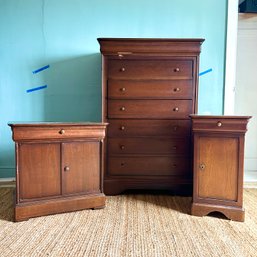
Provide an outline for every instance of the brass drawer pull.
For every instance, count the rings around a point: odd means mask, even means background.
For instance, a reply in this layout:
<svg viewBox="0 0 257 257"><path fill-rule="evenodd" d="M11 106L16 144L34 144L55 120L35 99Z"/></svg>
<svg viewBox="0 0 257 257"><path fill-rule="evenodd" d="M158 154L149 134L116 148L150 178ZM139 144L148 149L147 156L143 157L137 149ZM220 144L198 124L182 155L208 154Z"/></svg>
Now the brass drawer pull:
<svg viewBox="0 0 257 257"><path fill-rule="evenodd" d="M180 108L177 107L173 108L174 113L175 112L178 112L180 110L178 109Z"/></svg>
<svg viewBox="0 0 257 257"><path fill-rule="evenodd" d="M204 163L203 163L199 165L199 169L203 171L205 168L206 167Z"/></svg>
<svg viewBox="0 0 257 257"><path fill-rule="evenodd" d="M119 89L121 90L119 91L125 92L126 90L126 88L124 87Z"/></svg>
<svg viewBox="0 0 257 257"><path fill-rule="evenodd" d="M174 88L174 92L179 92L180 90L180 88Z"/></svg>
<svg viewBox="0 0 257 257"><path fill-rule="evenodd" d="M222 126L222 122L218 121L217 124L218 127L221 127Z"/></svg>
<svg viewBox="0 0 257 257"><path fill-rule="evenodd" d="M179 72L180 70L178 67L174 69L174 72Z"/></svg>
<svg viewBox="0 0 257 257"><path fill-rule="evenodd" d="M121 150L124 150L125 148L124 144L123 146L122 144L120 147Z"/></svg>
<svg viewBox="0 0 257 257"><path fill-rule="evenodd" d="M121 126L120 129L120 130L124 131L122 130L125 130L125 126Z"/></svg>
<svg viewBox="0 0 257 257"><path fill-rule="evenodd" d="M120 109L121 111L125 111L125 107L121 107Z"/></svg>
<svg viewBox="0 0 257 257"><path fill-rule="evenodd" d="M70 170L70 167L69 166L65 166L64 169L65 173L66 172Z"/></svg>
<svg viewBox="0 0 257 257"><path fill-rule="evenodd" d="M59 134L65 134L65 130L63 129L62 128L59 132Z"/></svg>
<svg viewBox="0 0 257 257"><path fill-rule="evenodd" d="M123 66L120 70L121 72L125 72L125 68Z"/></svg>

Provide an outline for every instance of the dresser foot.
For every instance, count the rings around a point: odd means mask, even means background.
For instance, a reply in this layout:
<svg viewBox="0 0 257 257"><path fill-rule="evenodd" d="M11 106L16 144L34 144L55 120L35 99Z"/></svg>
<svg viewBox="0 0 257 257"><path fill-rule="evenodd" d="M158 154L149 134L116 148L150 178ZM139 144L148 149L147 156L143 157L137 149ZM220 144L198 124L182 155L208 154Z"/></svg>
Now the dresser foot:
<svg viewBox="0 0 257 257"><path fill-rule="evenodd" d="M226 206L212 205L207 204L193 203L191 209L191 214L195 216L205 216L213 212L217 212L221 213L226 216L230 220L243 222L245 217L245 213L244 208L230 206Z"/></svg>

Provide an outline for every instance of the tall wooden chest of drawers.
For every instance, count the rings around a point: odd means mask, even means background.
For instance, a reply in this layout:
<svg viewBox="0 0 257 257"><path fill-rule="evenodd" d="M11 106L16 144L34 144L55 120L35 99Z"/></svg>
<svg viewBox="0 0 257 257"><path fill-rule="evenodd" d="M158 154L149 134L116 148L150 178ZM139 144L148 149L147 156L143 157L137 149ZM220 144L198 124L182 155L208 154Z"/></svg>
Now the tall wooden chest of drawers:
<svg viewBox="0 0 257 257"><path fill-rule="evenodd" d="M102 55L102 120L109 123L105 147L105 161L104 190L105 194L117 194L128 189L163 189L183 191L188 191L192 190L191 128L189 114L195 113L197 109L197 98L199 63L199 56L203 39L137 39L99 38L100 48Z"/></svg>

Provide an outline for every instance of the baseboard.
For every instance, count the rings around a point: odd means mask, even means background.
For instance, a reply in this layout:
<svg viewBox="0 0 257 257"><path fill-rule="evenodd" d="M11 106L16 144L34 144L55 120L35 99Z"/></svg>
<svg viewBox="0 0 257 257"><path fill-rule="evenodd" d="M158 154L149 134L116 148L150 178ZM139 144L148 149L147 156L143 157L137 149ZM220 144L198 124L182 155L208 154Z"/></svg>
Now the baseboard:
<svg viewBox="0 0 257 257"><path fill-rule="evenodd" d="M244 175L244 188L257 188L257 171L255 170L245 170Z"/></svg>
<svg viewBox="0 0 257 257"><path fill-rule="evenodd" d="M11 178L0 178L0 187L15 187L16 184L15 179L14 177L9 177Z"/></svg>

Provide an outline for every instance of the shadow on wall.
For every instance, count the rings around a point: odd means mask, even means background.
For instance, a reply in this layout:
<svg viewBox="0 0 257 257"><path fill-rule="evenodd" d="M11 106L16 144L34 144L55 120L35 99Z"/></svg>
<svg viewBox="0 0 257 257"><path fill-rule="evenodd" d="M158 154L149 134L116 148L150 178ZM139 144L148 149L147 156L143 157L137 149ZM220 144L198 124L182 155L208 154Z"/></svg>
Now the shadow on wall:
<svg viewBox="0 0 257 257"><path fill-rule="evenodd" d="M49 64L50 66L47 72L44 72L44 78L46 86L44 97L44 121L68 122L70 121L74 122L83 121L101 121L101 54L91 54L84 56L66 60Z"/></svg>

